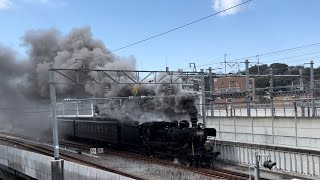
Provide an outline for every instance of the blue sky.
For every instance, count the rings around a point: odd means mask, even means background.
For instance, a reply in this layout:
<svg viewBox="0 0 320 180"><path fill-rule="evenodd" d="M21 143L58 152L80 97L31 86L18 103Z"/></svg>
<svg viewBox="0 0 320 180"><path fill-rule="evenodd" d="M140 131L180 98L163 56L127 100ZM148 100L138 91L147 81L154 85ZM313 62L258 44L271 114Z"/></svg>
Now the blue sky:
<svg viewBox="0 0 320 180"><path fill-rule="evenodd" d="M189 63L194 62L198 66L209 64L214 68L222 67L221 63L226 53L228 61L235 59L298 46L320 42L320 0L301 1L295 0L254 0L239 9L235 9L227 14L215 16L158 38L115 52L121 56L135 55L137 62L137 70L165 70L166 63L173 71L179 68L187 69ZM42 29L55 28L63 33L67 33L74 27L90 26L94 37L103 41L108 48L112 50L157 34L213 13L227 6L244 1L240 0L165 0L161 1L139 0L114 0L102 1L94 0L90 1L68 0L0 0L0 12L1 32L0 44L16 49L23 56L26 50L21 45L21 38L26 31L33 29ZM314 60L316 68L320 65L320 45L280 55L259 58L262 63L281 62L296 65ZM253 58L249 60L253 66L258 59ZM215 3L220 3L220 7L213 8Z"/></svg>

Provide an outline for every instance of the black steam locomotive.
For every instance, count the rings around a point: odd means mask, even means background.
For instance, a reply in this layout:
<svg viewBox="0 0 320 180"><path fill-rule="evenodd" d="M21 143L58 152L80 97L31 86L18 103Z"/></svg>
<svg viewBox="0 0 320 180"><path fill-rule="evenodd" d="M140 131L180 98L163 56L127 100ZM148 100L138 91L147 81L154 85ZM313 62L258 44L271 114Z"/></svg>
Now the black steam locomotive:
<svg viewBox="0 0 320 180"><path fill-rule="evenodd" d="M180 162L191 165L212 166L214 160L220 153L215 151L213 141L207 140L207 136L216 137L216 130L213 128L204 128L202 124L197 124L197 118L191 118L192 127L187 120L168 122L148 122L140 124L137 121L127 120L118 121L120 120L104 117L86 118L82 117L64 118L58 118L59 134L64 137L74 137L94 140L108 144L116 147L143 152L146 154L162 158L178 158Z"/></svg>

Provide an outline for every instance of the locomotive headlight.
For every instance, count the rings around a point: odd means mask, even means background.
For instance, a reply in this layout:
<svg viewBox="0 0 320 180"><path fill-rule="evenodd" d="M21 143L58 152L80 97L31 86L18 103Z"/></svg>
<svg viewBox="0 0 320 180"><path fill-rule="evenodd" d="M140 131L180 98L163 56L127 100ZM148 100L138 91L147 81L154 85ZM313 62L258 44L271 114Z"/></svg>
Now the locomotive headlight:
<svg viewBox="0 0 320 180"><path fill-rule="evenodd" d="M212 143L210 141L206 141L204 145L204 149L207 151L210 151L212 147Z"/></svg>

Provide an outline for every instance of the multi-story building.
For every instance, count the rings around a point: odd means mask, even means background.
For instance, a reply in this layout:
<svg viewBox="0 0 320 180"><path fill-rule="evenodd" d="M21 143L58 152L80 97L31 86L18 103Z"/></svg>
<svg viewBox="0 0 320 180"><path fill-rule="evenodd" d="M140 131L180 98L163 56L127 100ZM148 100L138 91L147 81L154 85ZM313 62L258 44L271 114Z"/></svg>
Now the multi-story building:
<svg viewBox="0 0 320 180"><path fill-rule="evenodd" d="M221 77L219 78L214 78L214 93L215 97L214 104L239 103L245 103L246 101L246 95L245 97L246 91L246 77ZM255 83L253 78L249 78L249 91L250 101L252 102L254 101L255 93Z"/></svg>

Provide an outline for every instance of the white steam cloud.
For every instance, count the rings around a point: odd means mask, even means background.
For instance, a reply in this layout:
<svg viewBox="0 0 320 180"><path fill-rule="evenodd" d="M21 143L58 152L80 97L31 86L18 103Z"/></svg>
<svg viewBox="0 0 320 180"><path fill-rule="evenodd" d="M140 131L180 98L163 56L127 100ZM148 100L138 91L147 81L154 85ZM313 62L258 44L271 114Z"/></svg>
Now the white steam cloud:
<svg viewBox="0 0 320 180"><path fill-rule="evenodd" d="M243 2L243 0L212 0L213 3L213 7L214 11L218 12L229 8L234 6ZM242 6L238 6L234 8L233 8L219 14L221 16L232 15L236 14L242 10L243 8Z"/></svg>

